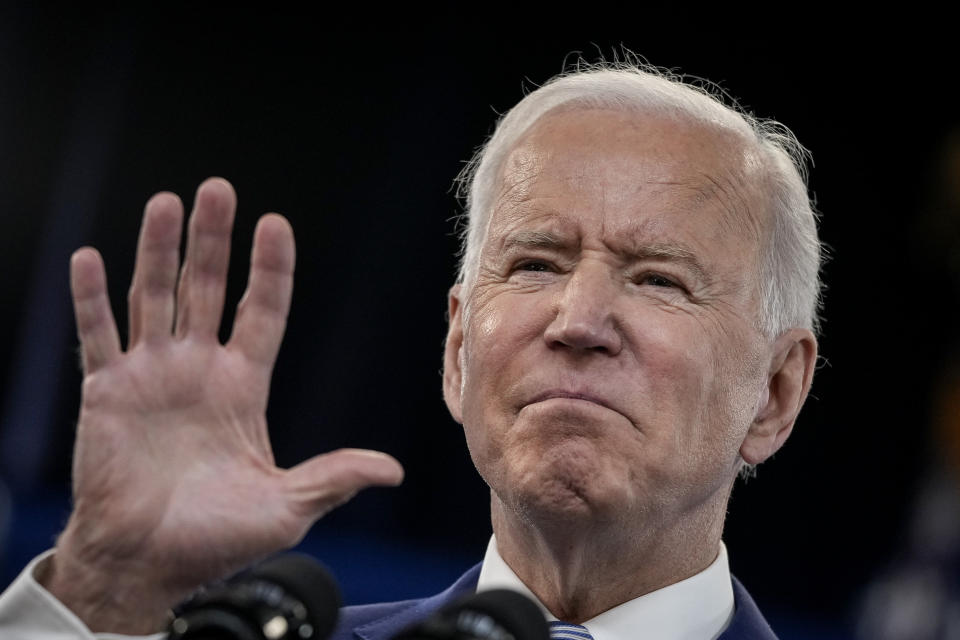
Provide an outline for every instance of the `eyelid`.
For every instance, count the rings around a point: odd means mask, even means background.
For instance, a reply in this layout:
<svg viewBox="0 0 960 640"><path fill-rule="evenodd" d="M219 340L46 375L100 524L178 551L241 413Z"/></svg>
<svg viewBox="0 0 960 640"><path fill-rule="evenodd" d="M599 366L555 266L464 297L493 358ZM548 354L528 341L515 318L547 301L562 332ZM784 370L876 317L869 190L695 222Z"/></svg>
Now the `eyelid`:
<svg viewBox="0 0 960 640"><path fill-rule="evenodd" d="M555 263L547 259L538 257L527 257L516 260L511 267L511 272L520 271L554 271L558 269ZM542 265L545 269L529 270L524 268L532 265Z"/></svg>
<svg viewBox="0 0 960 640"><path fill-rule="evenodd" d="M672 278L667 277L660 274L650 274L651 276L656 277L664 281L667 285L671 287L676 288L683 290L684 289L683 285Z"/></svg>
<svg viewBox="0 0 960 640"><path fill-rule="evenodd" d="M544 264L554 270L559 270L563 259L556 252L548 250L536 248L532 249L509 251L505 256L505 261L511 272L515 271L526 265L533 264Z"/></svg>
<svg viewBox="0 0 960 640"><path fill-rule="evenodd" d="M670 283L672 287L684 292L690 292L688 287L683 279L673 274L660 269L652 269L648 268L641 270L631 277L631 281L638 285L645 284L646 279L652 277L660 278Z"/></svg>

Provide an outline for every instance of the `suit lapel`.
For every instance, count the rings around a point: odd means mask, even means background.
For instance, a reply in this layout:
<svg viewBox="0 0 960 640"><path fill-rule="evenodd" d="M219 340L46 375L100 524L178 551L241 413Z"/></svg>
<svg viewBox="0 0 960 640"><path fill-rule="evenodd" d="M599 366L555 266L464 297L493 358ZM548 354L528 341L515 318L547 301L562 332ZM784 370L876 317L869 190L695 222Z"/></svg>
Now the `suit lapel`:
<svg viewBox="0 0 960 640"><path fill-rule="evenodd" d="M370 622L358 626L353 629L354 636L362 640L388 640L405 628L428 617L443 607L467 595L475 592L481 565L478 564L465 573L460 579L443 592L422 600L411 601L408 606Z"/></svg>
<svg viewBox="0 0 960 640"><path fill-rule="evenodd" d="M460 579L444 591L429 598L385 605L376 605L386 607L390 611L370 621L356 626L352 629L354 639L359 640L390 640L402 630L409 626L426 618L445 606L467 595L475 592L481 565L478 564L465 573ZM765 620L749 594L736 578L732 578L735 598L735 610L734 615L728 627L720 636L720 640L777 640L775 635Z"/></svg>

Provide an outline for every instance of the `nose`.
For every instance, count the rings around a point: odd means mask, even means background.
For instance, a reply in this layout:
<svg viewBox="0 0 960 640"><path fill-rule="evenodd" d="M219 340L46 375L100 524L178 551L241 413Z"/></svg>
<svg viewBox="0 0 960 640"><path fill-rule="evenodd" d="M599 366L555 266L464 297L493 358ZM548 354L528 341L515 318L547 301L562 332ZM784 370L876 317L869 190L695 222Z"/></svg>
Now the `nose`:
<svg viewBox="0 0 960 640"><path fill-rule="evenodd" d="M580 263L571 274L558 294L555 316L544 332L544 338L549 346L556 348L567 348L583 351L593 351L613 355L619 353L623 345L623 339L613 309L616 296L616 284L604 266Z"/></svg>

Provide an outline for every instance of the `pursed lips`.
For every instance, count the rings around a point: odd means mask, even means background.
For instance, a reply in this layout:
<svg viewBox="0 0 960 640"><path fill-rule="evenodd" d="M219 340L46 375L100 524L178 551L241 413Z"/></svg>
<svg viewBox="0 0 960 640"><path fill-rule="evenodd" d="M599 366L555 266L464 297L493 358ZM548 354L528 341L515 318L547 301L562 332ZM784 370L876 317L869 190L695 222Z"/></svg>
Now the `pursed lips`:
<svg viewBox="0 0 960 640"><path fill-rule="evenodd" d="M541 392L536 395L525 404L530 405L553 399L569 399L586 401L609 409L614 410L607 401L600 397L590 393L561 390L550 390Z"/></svg>
<svg viewBox="0 0 960 640"><path fill-rule="evenodd" d="M535 394L527 401L520 405L520 411L527 407L543 402L555 399L563 399L576 400L588 402L614 412L624 418L632 425L635 430L640 431L638 424L629 416L612 403L605 398L589 391L571 391L564 389L549 389Z"/></svg>

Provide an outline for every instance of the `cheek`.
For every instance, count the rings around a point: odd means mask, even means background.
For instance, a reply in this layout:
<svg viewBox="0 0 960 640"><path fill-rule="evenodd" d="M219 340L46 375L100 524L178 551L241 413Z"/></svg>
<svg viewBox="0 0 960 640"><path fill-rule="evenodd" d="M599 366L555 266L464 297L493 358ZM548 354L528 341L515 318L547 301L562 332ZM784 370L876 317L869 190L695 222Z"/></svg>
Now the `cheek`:
<svg viewBox="0 0 960 640"><path fill-rule="evenodd" d="M475 463L479 466L482 460L500 456L504 438L514 414L509 399L514 395L512 390L524 377L524 354L542 338L543 326L533 296L505 295L489 298L469 310L464 328L464 344L461 351L462 359L461 397L464 428L468 446Z"/></svg>
<svg viewBox="0 0 960 640"><path fill-rule="evenodd" d="M713 336L708 340L711 377L705 390L708 394L705 403L708 412L701 422L699 438L702 447L701 458L712 459L715 464L725 467L736 465L740 447L755 417L758 400L765 386L765 374L762 366L757 343L744 334L729 334Z"/></svg>
<svg viewBox="0 0 960 640"><path fill-rule="evenodd" d="M522 352L541 339L545 324L542 308L534 296L504 294L470 309L464 329L463 362L462 360L464 402L469 401L489 403L499 399L488 395L493 389L504 388L512 378L507 374L519 368Z"/></svg>
<svg viewBox="0 0 960 640"><path fill-rule="evenodd" d="M748 428L755 417L759 402L766 388L768 361L765 356L767 349L766 340L742 326L740 331L727 333L714 342L715 356L720 382L724 383L723 396L726 400L727 412L734 424L744 429Z"/></svg>
<svg viewBox="0 0 960 640"><path fill-rule="evenodd" d="M641 372L650 385L644 397L639 398L641 415L645 415L652 421L643 429L650 445L646 454L654 459L653 467L662 471L666 479L677 481L678 474L692 481L702 473L716 475L718 468L728 466L735 458L749 421L749 409L755 402L747 402L754 384L749 382L740 352L748 350L743 340L735 340L729 335L719 336L710 331L710 327L689 316L672 315L669 322L648 322L642 338L635 346Z"/></svg>
<svg viewBox="0 0 960 640"><path fill-rule="evenodd" d="M640 362L639 370L647 376L653 388L648 398L641 399L652 405L656 414L673 417L688 423L701 413L714 385L715 367L712 351L702 336L692 330L690 318L671 317L668 321L648 324L642 339L635 348L636 357Z"/></svg>

